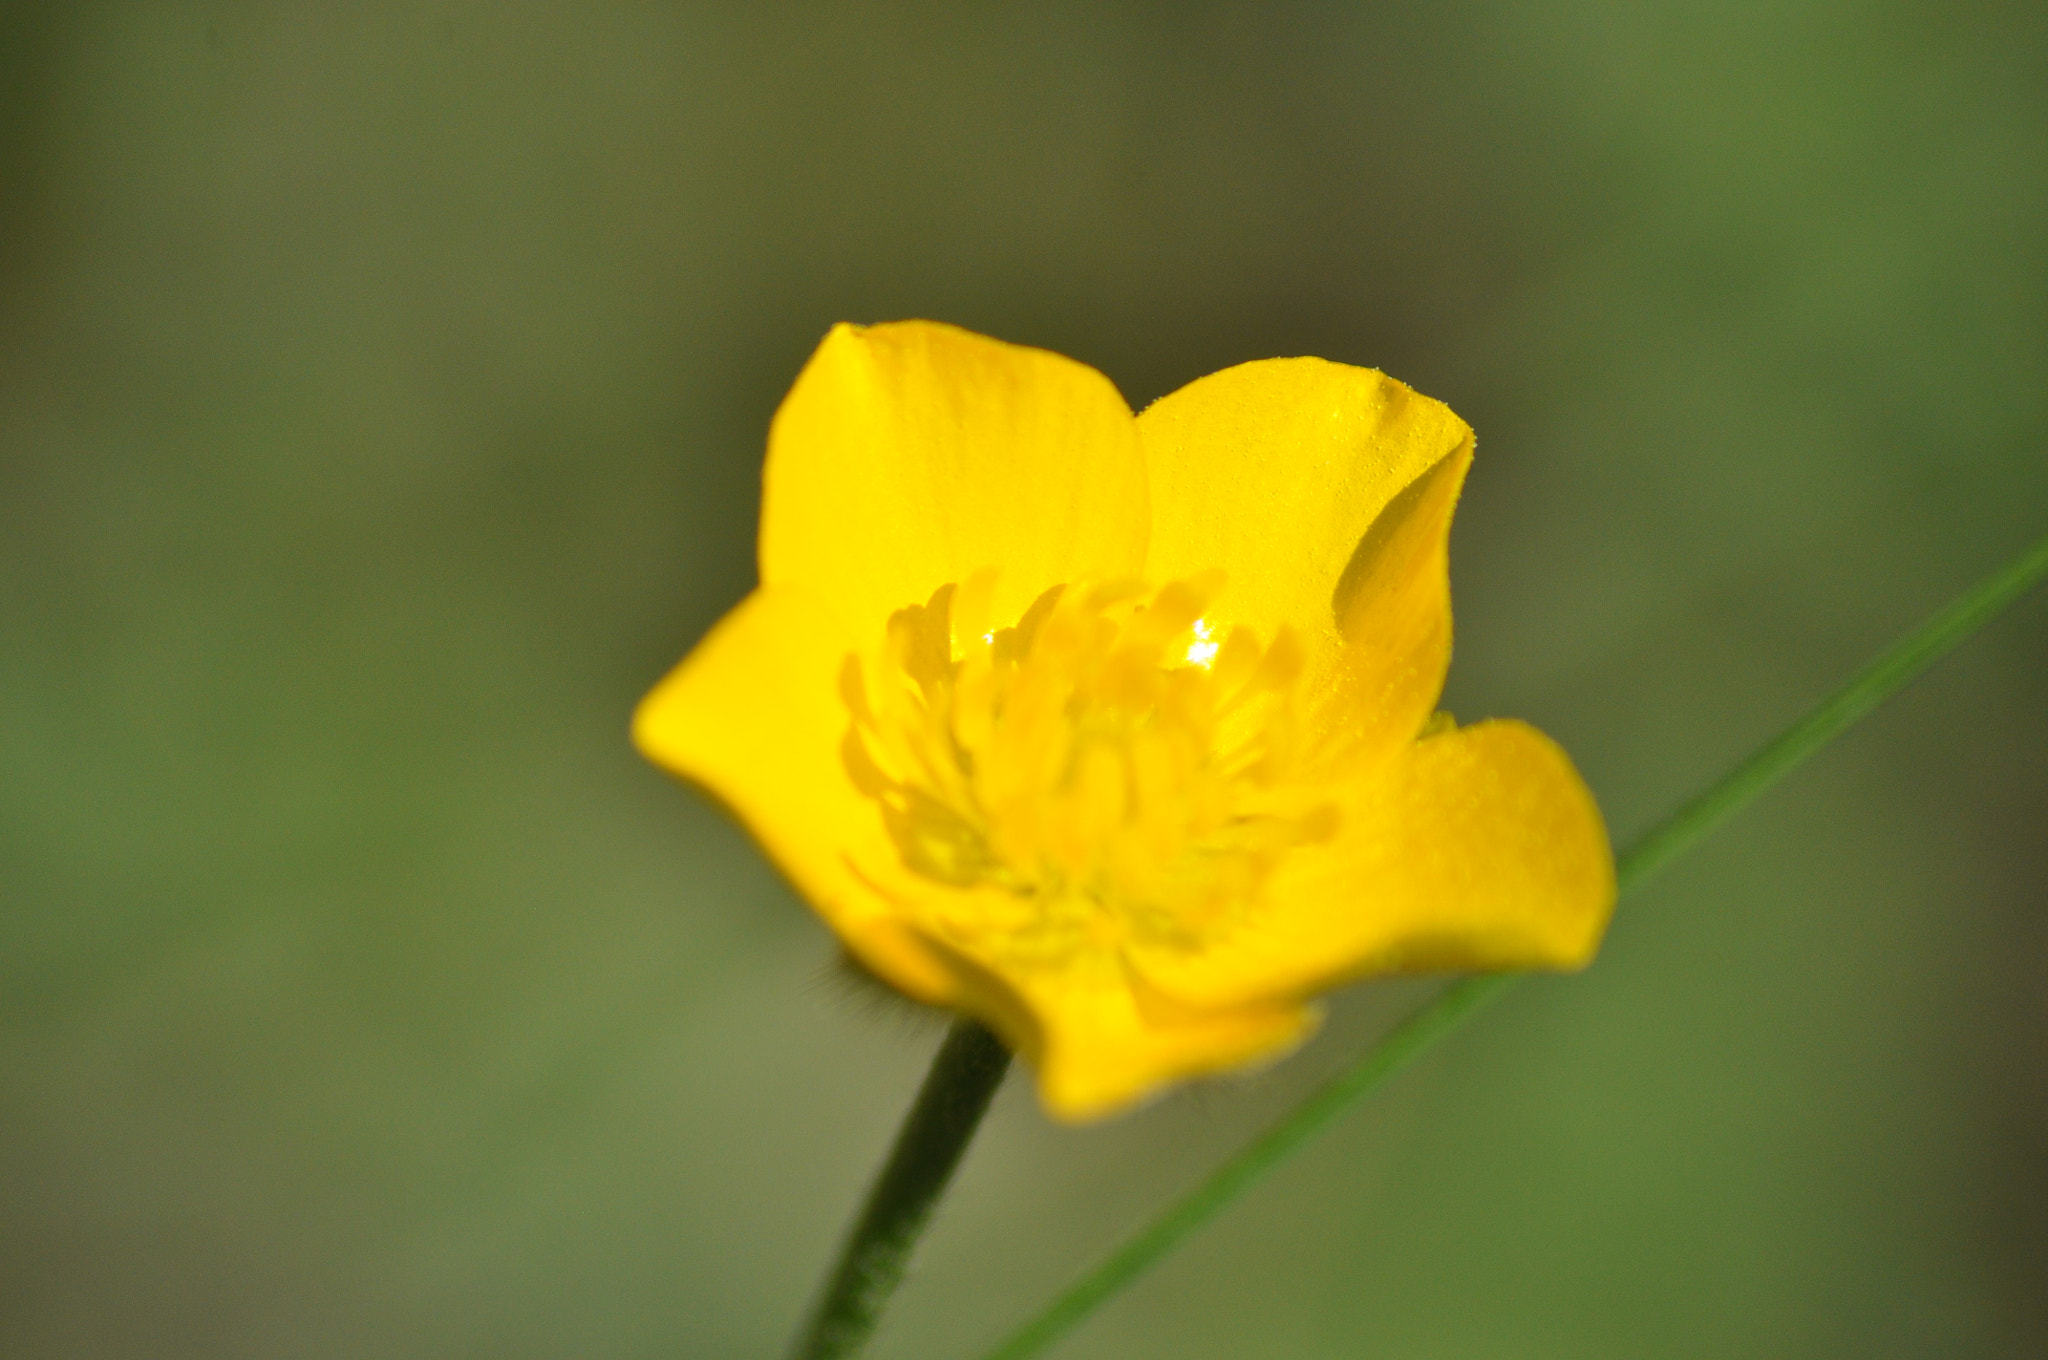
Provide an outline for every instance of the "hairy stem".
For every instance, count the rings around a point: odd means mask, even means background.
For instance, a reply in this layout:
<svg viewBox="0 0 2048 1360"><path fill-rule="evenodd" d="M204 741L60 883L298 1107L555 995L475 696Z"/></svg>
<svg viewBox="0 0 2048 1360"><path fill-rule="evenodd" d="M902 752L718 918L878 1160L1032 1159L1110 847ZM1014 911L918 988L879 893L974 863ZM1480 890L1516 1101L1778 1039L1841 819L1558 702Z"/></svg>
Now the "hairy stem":
<svg viewBox="0 0 2048 1360"><path fill-rule="evenodd" d="M1011 1054L996 1036L978 1021L962 1017L952 1025L901 1128L821 1296L791 1354L793 1360L825 1360L856 1355L876 1327L881 1311L902 1277L910 1255L1010 1065Z"/></svg>

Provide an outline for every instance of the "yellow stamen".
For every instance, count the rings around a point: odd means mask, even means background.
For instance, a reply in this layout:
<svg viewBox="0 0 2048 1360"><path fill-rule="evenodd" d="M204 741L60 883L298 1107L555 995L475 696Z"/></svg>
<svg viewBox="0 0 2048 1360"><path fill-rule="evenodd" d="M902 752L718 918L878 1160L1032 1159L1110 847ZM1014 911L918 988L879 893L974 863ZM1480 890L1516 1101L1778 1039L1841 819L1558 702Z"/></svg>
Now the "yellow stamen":
<svg viewBox="0 0 2048 1360"><path fill-rule="evenodd" d="M842 756L853 784L876 803L906 869L941 890L913 908L940 937L1023 966L1054 966L1112 953L1125 941L1194 949L1253 903L1274 862L1290 848L1333 835L1337 811L1305 763L1297 733L1302 647L1284 627L1266 647L1243 626L1218 641L1205 613L1224 586L1220 572L1168 583L1154 592L1133 581L1055 588L1042 594L1012 627L990 628L985 616L994 580L985 572L892 615L882 649L865 664L850 657L841 684L850 719Z"/></svg>

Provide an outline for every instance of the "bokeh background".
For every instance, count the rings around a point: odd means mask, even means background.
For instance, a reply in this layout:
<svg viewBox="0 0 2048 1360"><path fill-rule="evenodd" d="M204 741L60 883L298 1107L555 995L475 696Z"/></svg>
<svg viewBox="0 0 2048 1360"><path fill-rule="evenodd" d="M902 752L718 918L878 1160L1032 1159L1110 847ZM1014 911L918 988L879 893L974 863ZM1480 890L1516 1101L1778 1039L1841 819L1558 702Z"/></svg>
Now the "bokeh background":
<svg viewBox="0 0 2048 1360"><path fill-rule="evenodd" d="M2048 522L2048 12L2030 0L1456 0L1452 3L9 4L0 65L0 1354L25 1357L753 1357L779 1351L936 1041L936 1029L835 983L830 941L730 824L629 752L629 706L751 582L759 454L774 403L831 321L933 316L1086 359L1139 404L1233 361L1301 352L1380 367L1455 406L1481 433L1453 551L1460 630L1450 707L1534 719L1573 750L1624 842ZM1066 1344L1081 1357L2003 1357L2048 1355L2048 606L2034 598L1627 904L1595 969L1526 987L1299 1158ZM1048 1125L1022 1081L1004 1091L875 1351L887 1360L972 1354L1387 1023L1414 987L1356 988L1296 1061L1081 1131Z"/></svg>

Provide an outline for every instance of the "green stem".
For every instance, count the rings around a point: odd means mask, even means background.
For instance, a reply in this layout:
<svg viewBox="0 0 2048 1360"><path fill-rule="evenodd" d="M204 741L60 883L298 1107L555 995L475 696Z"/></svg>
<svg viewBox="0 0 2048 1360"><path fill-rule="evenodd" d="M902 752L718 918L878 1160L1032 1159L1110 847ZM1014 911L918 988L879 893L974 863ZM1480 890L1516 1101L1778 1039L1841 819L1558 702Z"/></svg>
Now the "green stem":
<svg viewBox="0 0 2048 1360"><path fill-rule="evenodd" d="M1624 890L1647 878L1883 702L2010 606L2048 575L2048 536L2044 536L1895 644L1796 723L1641 838L1618 861L1618 878Z"/></svg>
<svg viewBox="0 0 2048 1360"><path fill-rule="evenodd" d="M985 1360L1018 1360L1041 1353L1115 1293L1139 1277L1222 1209L1364 1095L1506 989L1518 975L1496 974L1466 977L1452 983L1401 1022L1348 1068L1327 1080L1284 1117L1126 1241L1042 1311L986 1355Z"/></svg>
<svg viewBox="0 0 2048 1360"><path fill-rule="evenodd" d="M1008 1069L1012 1055L996 1036L979 1022L964 1016L953 1023L897 1136L896 1141L845 1244L833 1273L791 1355L793 1360L828 1360L857 1354L875 1328L882 1309L902 1277L910 1255Z"/></svg>
<svg viewBox="0 0 2048 1360"><path fill-rule="evenodd" d="M1320 1085L1280 1120L1133 1235L983 1358L987 1360L1023 1360L1041 1353L1114 1294L1146 1272L1213 1216L1359 1100L1520 980L1517 973L1467 976L1448 984L1346 1068ZM1646 834L1617 859L1618 880L1623 890L1636 886L1928 668L2048 575L2048 537L2043 538L1894 645L1808 714Z"/></svg>

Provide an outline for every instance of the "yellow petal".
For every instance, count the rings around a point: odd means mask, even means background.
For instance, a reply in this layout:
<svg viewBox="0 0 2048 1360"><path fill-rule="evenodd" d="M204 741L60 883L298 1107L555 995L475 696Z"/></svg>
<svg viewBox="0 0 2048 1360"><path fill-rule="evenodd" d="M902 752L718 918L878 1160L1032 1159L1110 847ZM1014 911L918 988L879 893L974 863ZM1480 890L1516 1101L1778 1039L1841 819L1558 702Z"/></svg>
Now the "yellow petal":
<svg viewBox="0 0 2048 1360"><path fill-rule="evenodd" d="M1524 723L1494 720L1416 742L1348 800L1339 834L1329 845L1300 849L1277 870L1263 902L1240 926L1195 954L1148 951L1135 962L1153 984L1187 1004L1230 1005L1314 991L1351 977L1384 973L1581 967L1590 962L1614 904L1614 868L1605 830L1590 793L1557 744Z"/></svg>
<svg viewBox="0 0 2048 1360"><path fill-rule="evenodd" d="M1253 1065L1285 1055L1314 1031L1321 1015L1315 1007L1292 1000L1193 1010L1155 992L1111 955L1096 955L1055 970L996 970L935 941L963 984L958 1004L991 1025L1035 1070L1041 1103L1051 1116L1075 1124L1121 1112L1177 1082Z"/></svg>
<svg viewBox="0 0 2048 1360"><path fill-rule="evenodd" d="M945 325L915 321L860 328L841 324L825 338L776 414L770 433L760 537L760 567L763 584L802 584L855 628L879 630L891 611L927 599L940 584L966 581L983 567L999 568L992 617L1013 620L1044 588L1076 579L1134 577L1142 567L1148 519L1144 465L1130 408L1104 376L1083 364L1045 351L1010 345Z"/></svg>
<svg viewBox="0 0 2048 1360"><path fill-rule="evenodd" d="M1267 639L1287 625L1304 637L1321 671L1340 663L1355 720L1398 742L1413 736L1436 703L1449 657L1450 615L1445 552L1451 514L1472 451L1472 431L1448 408L1373 370L1296 357L1247 363L1198 380L1146 409L1138 418L1151 488L1152 528L1146 570L1151 579L1170 580L1221 567L1229 579L1214 611L1223 623L1250 623Z"/></svg>
<svg viewBox="0 0 2048 1360"><path fill-rule="evenodd" d="M855 862L894 863L897 857L872 802L861 796L846 774L840 751L849 716L838 696L837 675L853 643L833 612L800 588L770 586L758 590L741 603L642 701L632 720L635 744L652 761L703 786L730 807L801 894L867 967L912 996L934 1003L951 1004L958 989L952 975L853 866Z"/></svg>
<svg viewBox="0 0 2048 1360"><path fill-rule="evenodd" d="M1178 1024L1147 1024L1127 989L1092 992L1063 991L1046 1022L1046 1046L1035 1064L1041 1103L1051 1116L1070 1123L1093 1121L1132 1107L1173 1084L1193 1078L1241 1069L1282 1056L1300 1044L1315 1028L1319 1014L1310 1006L1295 1004L1210 1011Z"/></svg>
<svg viewBox="0 0 2048 1360"><path fill-rule="evenodd" d="M1407 743L1434 713L1451 657L1452 617L1448 563L1448 541L1453 511L1473 454L1469 439L1406 486L1373 521L1340 577L1332 602L1344 644L1328 676L1347 727L1388 744Z"/></svg>

